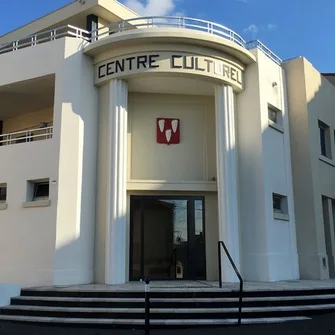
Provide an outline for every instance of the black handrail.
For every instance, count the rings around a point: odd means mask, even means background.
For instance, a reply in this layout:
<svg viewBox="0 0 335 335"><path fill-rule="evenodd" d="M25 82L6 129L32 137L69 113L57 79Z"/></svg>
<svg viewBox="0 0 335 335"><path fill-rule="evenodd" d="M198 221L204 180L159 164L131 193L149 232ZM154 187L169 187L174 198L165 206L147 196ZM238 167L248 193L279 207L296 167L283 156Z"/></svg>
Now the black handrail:
<svg viewBox="0 0 335 335"><path fill-rule="evenodd" d="M150 280L151 279L147 278L145 280L145 335L150 335Z"/></svg>
<svg viewBox="0 0 335 335"><path fill-rule="evenodd" d="M221 289L222 287L222 274L221 253L221 246L222 246L232 266L234 271L240 282L239 299L239 308L238 321L238 325L241 325L242 309L243 288L244 281L237 268L226 246L223 241L219 241L218 244L218 252L219 272L219 284Z"/></svg>
<svg viewBox="0 0 335 335"><path fill-rule="evenodd" d="M170 263L168 268L169 276L171 273L171 268L174 264L174 271L176 271L177 254L177 252L176 248L175 248L172 253L170 260Z"/></svg>

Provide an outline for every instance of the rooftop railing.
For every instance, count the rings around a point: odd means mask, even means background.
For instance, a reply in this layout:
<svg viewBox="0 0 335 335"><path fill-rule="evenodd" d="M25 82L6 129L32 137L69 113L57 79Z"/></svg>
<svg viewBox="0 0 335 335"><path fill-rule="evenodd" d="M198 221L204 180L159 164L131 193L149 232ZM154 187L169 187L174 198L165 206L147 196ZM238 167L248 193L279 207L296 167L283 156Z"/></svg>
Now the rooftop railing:
<svg viewBox="0 0 335 335"><path fill-rule="evenodd" d="M151 16L149 17L143 17L130 19L112 23L111 24L92 31L92 37L96 39L124 31L136 29L151 28L164 28L168 27L173 28L177 28L190 29L204 32L219 36L223 38L231 41L245 48L246 43L242 37L228 28L222 25L199 19L185 17L163 16Z"/></svg>
<svg viewBox="0 0 335 335"><path fill-rule="evenodd" d="M0 44L0 54L18 50L23 48L30 47L47 42L65 37L70 37L79 38L90 42L90 33L87 31L80 28L74 26L68 25L66 26L58 27L51 30L45 31L16 40L2 44Z"/></svg>
<svg viewBox="0 0 335 335"><path fill-rule="evenodd" d="M257 40L253 40L246 43L246 47L249 51L250 50L257 48L259 49L266 55L278 64L280 64L282 63L282 59L280 58L262 43L261 41Z"/></svg>
<svg viewBox="0 0 335 335"><path fill-rule="evenodd" d="M175 28L188 29L205 32L210 34L215 35L230 41L248 50L258 48L277 64L281 64L282 60L263 44L258 40L247 42L239 35L230 29L222 25L199 19L185 17L163 16L152 16L146 17L134 18L115 22L95 30L91 32L69 25L42 32L0 45L0 54L18 50L22 48L34 46L43 43L65 37L70 37L79 38L91 43L95 43L99 39L107 37L111 35L130 30L139 29L167 27Z"/></svg>
<svg viewBox="0 0 335 335"><path fill-rule="evenodd" d="M148 17L143 17L126 20L118 21L92 31L92 43L98 40L120 32L137 29L152 28L167 28L165 27L177 28L190 29L204 32L221 37L235 43L244 48L249 50L257 48L264 52L266 55L278 64L282 64L282 60L269 49L264 44L258 40L247 42L239 35L230 29L222 25L199 19L185 17L163 16L152 16Z"/></svg>
<svg viewBox="0 0 335 335"><path fill-rule="evenodd" d="M42 140L52 138L53 132L53 127L51 126L52 127L47 127L32 129L16 132L0 135L0 146L10 145L14 144L23 143Z"/></svg>

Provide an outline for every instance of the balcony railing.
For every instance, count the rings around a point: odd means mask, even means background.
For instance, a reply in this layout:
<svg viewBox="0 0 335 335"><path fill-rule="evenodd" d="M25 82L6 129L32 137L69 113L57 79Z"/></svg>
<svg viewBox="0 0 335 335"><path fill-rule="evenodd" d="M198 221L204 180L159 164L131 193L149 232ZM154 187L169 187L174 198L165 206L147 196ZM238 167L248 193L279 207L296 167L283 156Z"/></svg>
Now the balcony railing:
<svg viewBox="0 0 335 335"><path fill-rule="evenodd" d="M184 17L162 16L153 16L149 17L143 17L130 19L112 23L91 32L69 25L53 29L0 45L0 54L17 50L27 47L33 46L64 37L70 37L79 38L91 43L93 43L102 38L125 31L137 29L168 27L175 28L189 29L204 32L221 37L234 43L248 50L258 48L276 63L281 64L282 60L272 52L263 44L258 40L247 42L239 35L225 26L204 20Z"/></svg>
<svg viewBox="0 0 335 335"><path fill-rule="evenodd" d="M150 28L164 28L168 27L173 28L179 28L190 29L205 32L222 37L244 47L246 43L241 36L228 28L222 25L203 20L185 17L163 16L151 16L149 17L143 17L130 19L112 23L111 24L92 31L92 37L93 41L100 38L124 31L137 29Z"/></svg>
<svg viewBox="0 0 335 335"><path fill-rule="evenodd" d="M88 31L69 25L67 25L50 30L42 32L32 35L25 37L21 39L5 43L0 45L0 54L6 53L24 48L38 45L47 42L65 37L70 37L79 38L90 42L90 34Z"/></svg>
<svg viewBox="0 0 335 335"><path fill-rule="evenodd" d="M263 44L258 40L247 42L239 35L230 29L222 25L207 21L193 18L168 16L151 16L147 17L133 18L112 23L108 25L92 31L92 37L91 42L94 42L98 40L120 32L137 29L154 28L167 28L165 27L177 28L190 29L204 32L221 37L235 43L244 48L250 50L256 48L258 48L266 54L270 58L278 64L282 64L282 60Z"/></svg>
<svg viewBox="0 0 335 335"><path fill-rule="evenodd" d="M48 127L32 129L16 132L0 135L0 146L10 145L15 144L36 141L43 140L52 138L53 132L53 127L51 126L52 127Z"/></svg>
<svg viewBox="0 0 335 335"><path fill-rule="evenodd" d="M259 49L266 55L278 64L280 64L282 63L282 59L280 58L275 54L260 41L258 40L254 40L246 43L246 47L249 51L250 50L257 48Z"/></svg>

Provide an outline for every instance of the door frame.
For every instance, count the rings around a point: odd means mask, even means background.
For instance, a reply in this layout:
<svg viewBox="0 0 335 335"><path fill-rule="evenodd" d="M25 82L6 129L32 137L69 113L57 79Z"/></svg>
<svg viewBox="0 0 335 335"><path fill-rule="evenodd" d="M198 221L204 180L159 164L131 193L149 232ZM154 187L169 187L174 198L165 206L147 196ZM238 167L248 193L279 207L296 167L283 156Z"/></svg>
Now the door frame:
<svg viewBox="0 0 335 335"><path fill-rule="evenodd" d="M204 278L196 278L192 279L188 278L179 279L175 278L155 278L155 280L206 280L207 276L207 270L206 247L206 219L205 196L193 195L175 195L130 195L130 212L130 227L129 250L129 281L143 280L145 278L140 278L132 276L133 252L133 224L134 226L133 214L132 201L135 200L177 200L184 200L188 201L193 200L192 206L193 212L190 219L188 212L187 228L189 233L191 228L195 233L195 220L194 201L198 200L202 201L202 220L203 224L204 246L204 270L205 274ZM143 243L144 239L144 229L143 207L141 213L141 244ZM144 249L141 245L141 275L144 273ZM189 211L189 206L188 204L187 212ZM189 224L191 221L193 224ZM194 271L194 268L191 270Z"/></svg>

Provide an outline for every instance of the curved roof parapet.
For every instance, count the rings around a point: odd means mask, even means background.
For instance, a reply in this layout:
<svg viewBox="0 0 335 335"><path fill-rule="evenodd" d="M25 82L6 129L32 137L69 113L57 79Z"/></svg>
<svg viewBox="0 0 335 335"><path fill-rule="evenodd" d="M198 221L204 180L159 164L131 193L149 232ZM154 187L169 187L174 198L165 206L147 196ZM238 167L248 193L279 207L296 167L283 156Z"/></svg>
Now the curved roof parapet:
<svg viewBox="0 0 335 335"><path fill-rule="evenodd" d="M134 18L128 20L124 20L117 22L108 25L110 34L136 28L140 29L143 28L152 28L156 27L165 28L170 27L191 29L201 31L220 36L224 38L234 42L243 47L245 47L246 43L244 39L239 35L225 26L211 22L199 19L185 17L167 16L152 16L148 17L144 17ZM95 31L104 31L105 26Z"/></svg>
<svg viewBox="0 0 335 335"><path fill-rule="evenodd" d="M247 42L237 33L223 25L195 18L171 16L146 16L148 17L131 18L131 19L119 21L92 31L92 42L123 32L134 30L153 28L181 28L210 34L216 37L220 37L246 50L257 48L261 50L270 58L278 64L282 64L282 60L277 56L261 42L258 40Z"/></svg>

